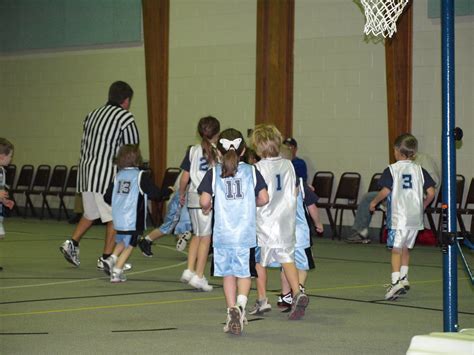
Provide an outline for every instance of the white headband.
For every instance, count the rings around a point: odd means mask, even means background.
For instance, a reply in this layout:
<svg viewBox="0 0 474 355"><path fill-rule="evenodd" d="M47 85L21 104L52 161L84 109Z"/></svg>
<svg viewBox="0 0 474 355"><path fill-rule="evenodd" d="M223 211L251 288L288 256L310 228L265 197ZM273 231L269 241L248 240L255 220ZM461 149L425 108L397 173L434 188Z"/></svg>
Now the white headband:
<svg viewBox="0 0 474 355"><path fill-rule="evenodd" d="M242 138L237 138L232 141L228 140L224 138L221 138L219 141L222 145L225 150L227 151L231 149L237 150L239 148L241 141L242 143Z"/></svg>

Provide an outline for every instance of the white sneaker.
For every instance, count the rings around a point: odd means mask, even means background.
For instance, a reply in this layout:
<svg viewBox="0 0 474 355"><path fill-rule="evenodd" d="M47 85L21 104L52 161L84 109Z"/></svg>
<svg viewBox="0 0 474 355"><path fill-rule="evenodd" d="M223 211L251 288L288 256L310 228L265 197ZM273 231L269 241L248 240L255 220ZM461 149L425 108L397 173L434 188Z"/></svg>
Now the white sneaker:
<svg viewBox="0 0 474 355"><path fill-rule="evenodd" d="M112 271L110 279L111 284L112 283L116 283L125 282L127 279L123 271L118 272L116 271Z"/></svg>
<svg viewBox="0 0 474 355"><path fill-rule="evenodd" d="M176 249L179 251L183 251L186 249L187 243L191 238L192 237L192 233L189 231L185 231L187 232L178 235L178 241L177 239Z"/></svg>
<svg viewBox="0 0 474 355"><path fill-rule="evenodd" d="M400 279L400 281L403 286L406 292L407 291L410 289L410 284L408 280L407 276L404 276L404 277Z"/></svg>
<svg viewBox="0 0 474 355"><path fill-rule="evenodd" d="M76 266L80 266L79 251L80 253L79 247L75 247L71 240L66 240L59 248L59 249L67 261Z"/></svg>
<svg viewBox="0 0 474 355"><path fill-rule="evenodd" d="M393 284L388 285L388 287L385 296L385 300L392 300L390 301L396 300L399 296L400 294L405 293L405 289L400 280Z"/></svg>
<svg viewBox="0 0 474 355"><path fill-rule="evenodd" d="M184 283L189 283L189 282L195 274L195 273L188 269L185 269L182 274L180 281Z"/></svg>
<svg viewBox="0 0 474 355"><path fill-rule="evenodd" d="M271 307L272 308L270 303L268 303L268 298L264 298L266 299L259 300L257 299L255 304L251 310L250 309L249 314L254 315L260 315L266 312L267 312L271 311Z"/></svg>
<svg viewBox="0 0 474 355"><path fill-rule="evenodd" d="M99 258L97 261L97 269L100 270L104 270L104 273L105 271L108 276L109 274L104 269L104 261L103 257L99 257ZM123 269L124 272L132 269L132 264L128 263L125 263ZM114 263L115 265L115 262ZM111 268L110 269L111 271Z"/></svg>
<svg viewBox="0 0 474 355"><path fill-rule="evenodd" d="M209 292L213 290L213 288L210 284L209 286L207 279L203 276L202 278L199 278L196 274L190 279L189 284L197 289L201 290L205 292Z"/></svg>
<svg viewBox="0 0 474 355"><path fill-rule="evenodd" d="M108 259L103 259L103 257L100 257L98 261L98 263L101 262L102 264L102 269L106 275L110 276L114 266L115 266L116 258L115 259L112 255L107 258Z"/></svg>

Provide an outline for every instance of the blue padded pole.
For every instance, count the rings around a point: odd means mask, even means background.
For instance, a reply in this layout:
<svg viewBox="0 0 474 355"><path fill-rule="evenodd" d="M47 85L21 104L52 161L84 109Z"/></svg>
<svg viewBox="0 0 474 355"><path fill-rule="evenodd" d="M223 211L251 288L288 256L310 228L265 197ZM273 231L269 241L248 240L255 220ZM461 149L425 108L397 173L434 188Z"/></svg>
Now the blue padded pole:
<svg viewBox="0 0 474 355"><path fill-rule="evenodd" d="M455 32L454 25L454 0L441 0L442 62L442 168L443 172L442 177L442 196L443 204L447 205L447 215L443 213L445 220L443 224L443 233L456 233L457 224L456 217L456 159L454 133L455 121L455 43L454 36ZM443 284L444 332L456 332L458 328L457 279L457 252L455 244L449 243L445 249L443 255Z"/></svg>

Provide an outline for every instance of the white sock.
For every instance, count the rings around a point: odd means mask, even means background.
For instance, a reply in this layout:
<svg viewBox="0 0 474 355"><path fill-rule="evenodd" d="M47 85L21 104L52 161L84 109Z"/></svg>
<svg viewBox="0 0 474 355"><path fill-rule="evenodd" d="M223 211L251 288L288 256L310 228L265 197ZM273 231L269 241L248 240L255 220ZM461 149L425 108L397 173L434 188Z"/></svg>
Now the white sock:
<svg viewBox="0 0 474 355"><path fill-rule="evenodd" d="M121 273L124 271L122 269L115 267L113 267L113 273Z"/></svg>
<svg viewBox="0 0 474 355"><path fill-rule="evenodd" d="M368 230L369 229L365 228L364 229L359 232L358 232L362 237L367 238L368 234Z"/></svg>
<svg viewBox="0 0 474 355"><path fill-rule="evenodd" d="M409 267L406 265L402 265L400 271L400 277L401 279L405 277L407 277L408 273L408 271Z"/></svg>
<svg viewBox="0 0 474 355"><path fill-rule="evenodd" d="M244 311L247 305L248 297L244 295L238 295L237 300L237 306L240 306Z"/></svg>
<svg viewBox="0 0 474 355"><path fill-rule="evenodd" d="M150 242L152 242L151 237L150 239L149 235L147 235L145 236L145 240L146 240Z"/></svg>
<svg viewBox="0 0 474 355"><path fill-rule="evenodd" d="M111 256L110 254L110 259L111 257L115 264L116 260L117 262L118 257L119 256L117 256L113 254Z"/></svg>
<svg viewBox="0 0 474 355"><path fill-rule="evenodd" d="M396 284L400 278L400 272L392 272L391 276L392 282L392 284Z"/></svg>

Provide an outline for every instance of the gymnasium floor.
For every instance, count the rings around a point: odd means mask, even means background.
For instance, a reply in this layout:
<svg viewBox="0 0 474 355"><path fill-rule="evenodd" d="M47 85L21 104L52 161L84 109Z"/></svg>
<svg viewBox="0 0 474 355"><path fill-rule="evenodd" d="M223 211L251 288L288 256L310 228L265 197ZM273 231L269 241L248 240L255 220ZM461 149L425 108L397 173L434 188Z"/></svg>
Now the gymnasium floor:
<svg viewBox="0 0 474 355"><path fill-rule="evenodd" d="M390 273L389 253L381 244L351 245L326 238L316 239L314 247L317 269L310 274L306 287L310 298L310 304L304 320L291 322L276 307L276 297L279 281L277 270L269 273L269 293L274 309L264 317L248 316L249 323L241 337L224 334L222 328L226 315L220 278L209 279L215 290L210 293L197 292L178 281L186 262L186 254L175 251L174 238L166 236L154 246L155 257L146 259L138 251L132 256L133 270L128 273L128 282L112 285L102 272L96 270L96 260L102 248L104 227L94 225L81 244L81 268L75 268L64 260L58 248L75 227L63 221L41 221L34 219L8 218L6 222L7 238L0 243L0 264L5 268L0 274L0 348L2 354L242 354L404 354L413 336L443 330L442 293L442 256L438 248L417 246L413 253L410 277L412 288L406 296L395 302L384 302L383 297ZM459 328L474 328L474 290L459 264ZM474 254L466 251L470 264L474 264ZM253 288L248 305L253 304L256 294Z"/></svg>

